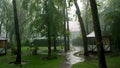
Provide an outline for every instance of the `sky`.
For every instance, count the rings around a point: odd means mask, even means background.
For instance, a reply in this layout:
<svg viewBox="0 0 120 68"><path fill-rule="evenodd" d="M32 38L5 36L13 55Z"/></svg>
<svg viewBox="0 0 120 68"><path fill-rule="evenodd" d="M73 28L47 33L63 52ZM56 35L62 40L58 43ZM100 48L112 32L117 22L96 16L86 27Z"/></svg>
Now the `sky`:
<svg viewBox="0 0 120 68"><path fill-rule="evenodd" d="M69 25L70 29L71 32L76 31L80 31L79 23L77 22L75 22L69 21Z"/></svg>
<svg viewBox="0 0 120 68"><path fill-rule="evenodd" d="M69 28L70 28L70 30L72 33L73 31L80 31L80 26L79 26L79 22L78 22L77 16L76 16L76 9L74 5L71 7L71 10L68 11L69 14L69 17L70 17L71 21L69 21ZM79 7L82 8L83 7L82 4L80 0L78 0ZM72 18L72 19L71 18Z"/></svg>

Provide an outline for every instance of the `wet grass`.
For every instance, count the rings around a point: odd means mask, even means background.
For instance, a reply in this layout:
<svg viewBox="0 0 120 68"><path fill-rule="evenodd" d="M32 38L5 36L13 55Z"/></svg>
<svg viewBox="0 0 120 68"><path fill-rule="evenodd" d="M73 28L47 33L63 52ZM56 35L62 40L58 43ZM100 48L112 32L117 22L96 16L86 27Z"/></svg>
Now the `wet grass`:
<svg viewBox="0 0 120 68"><path fill-rule="evenodd" d="M22 47L22 54L27 54L22 56L22 60L28 61L28 63L23 65L22 64L22 68L59 68L61 63L63 62L64 58L64 57L59 55L53 54L52 53L53 58L48 60L47 58L46 60L47 54L48 53L44 54L33 55L29 52L32 51L28 48L30 47ZM7 55L1 56L0 57L0 68L20 68L20 65L14 65L8 64L12 61L15 61L16 57L15 59L16 56L11 54L10 51ZM47 49L47 47L39 47L39 50L42 51L46 51ZM57 58L54 58L54 56L57 56Z"/></svg>
<svg viewBox="0 0 120 68"><path fill-rule="evenodd" d="M49 67L54 68L59 68L61 63L63 62L63 58L64 57L60 56L56 59L52 59L50 60L42 58L48 56L46 55L25 55L27 56L22 56L22 60L26 60L29 62L26 64L22 65L22 68L51 68ZM6 56L1 56L0 59L0 68L20 68L20 66L18 65L13 65L9 64L9 62L14 61L15 61L15 56L5 55Z"/></svg>
<svg viewBox="0 0 120 68"><path fill-rule="evenodd" d="M106 57L107 67L110 68L120 68L120 56L108 56ZM95 58L94 60L87 61L79 63L73 65L72 68L98 68L98 62Z"/></svg>
<svg viewBox="0 0 120 68"><path fill-rule="evenodd" d="M23 46L22 48L22 52L28 52L32 50L33 49L35 48L33 47L31 47L31 48L27 46ZM47 52L48 48L49 47L38 47L38 50L41 52ZM57 49L58 51L62 49L61 46L57 46ZM50 48L53 50L53 47Z"/></svg>

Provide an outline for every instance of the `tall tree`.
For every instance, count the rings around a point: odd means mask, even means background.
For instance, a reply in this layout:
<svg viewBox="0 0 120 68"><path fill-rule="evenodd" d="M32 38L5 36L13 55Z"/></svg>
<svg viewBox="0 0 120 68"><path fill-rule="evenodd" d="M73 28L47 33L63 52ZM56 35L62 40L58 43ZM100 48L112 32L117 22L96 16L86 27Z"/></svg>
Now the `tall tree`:
<svg viewBox="0 0 120 68"><path fill-rule="evenodd" d="M87 3L85 9L85 17L86 29L86 34L90 33L88 31L88 22L89 18L88 20L88 14L89 4L89 0L87 0Z"/></svg>
<svg viewBox="0 0 120 68"><path fill-rule="evenodd" d="M69 34L70 30L69 29L69 22L68 13L67 9L68 11L67 6L67 1L66 3L65 12L66 16L66 20L67 24L66 29L67 38L66 36L67 40L67 50L70 50L70 40L69 36L70 32Z"/></svg>
<svg viewBox="0 0 120 68"><path fill-rule="evenodd" d="M50 16L50 1L46 0L45 3L45 8L46 18L45 22L46 21L48 29L47 27L47 29L48 33L47 31L48 43L48 57L51 57L51 40L52 42L51 36L51 32L50 34L51 29L50 18L51 14Z"/></svg>
<svg viewBox="0 0 120 68"><path fill-rule="evenodd" d="M17 10L16 5L17 7L16 2L16 0L13 0L13 5L14 17L15 27L15 31L17 44L17 55L16 59L15 64L21 64L21 42L19 30L19 25L18 21Z"/></svg>
<svg viewBox="0 0 120 68"><path fill-rule="evenodd" d="M102 38L101 34L100 25L98 17L98 12L96 2L96 0L90 0L91 7L92 11L93 20L94 28L96 39L96 41L98 52L99 66L99 68L107 68L106 64L104 51L103 46Z"/></svg>
<svg viewBox="0 0 120 68"><path fill-rule="evenodd" d="M78 5L77 1L74 1L74 2L76 9L76 13L78 17L79 22L81 29L83 40L84 51L84 55L87 56L89 55L88 52L87 40L86 33L83 21L81 15L80 9Z"/></svg>
<svg viewBox="0 0 120 68"><path fill-rule="evenodd" d="M119 21L120 23L120 15L119 17L120 13L120 10L119 12L120 8L119 9L120 5L119 2L120 4L120 0L106 0L107 5L105 5L106 10L105 8L101 15L103 15L103 21L107 23L104 24L107 24L106 28L107 26L107 31L108 29L112 37L113 42L112 40L112 44L114 44L114 46L112 46L112 51L115 52L119 52L120 50L120 32L119 28L120 24Z"/></svg>
<svg viewBox="0 0 120 68"><path fill-rule="evenodd" d="M64 24L63 22L64 28L63 32L64 34L64 51L67 52L67 42L66 29L66 12L65 11L66 7L65 9L66 5L66 0L65 0L64 5L63 11L64 17Z"/></svg>

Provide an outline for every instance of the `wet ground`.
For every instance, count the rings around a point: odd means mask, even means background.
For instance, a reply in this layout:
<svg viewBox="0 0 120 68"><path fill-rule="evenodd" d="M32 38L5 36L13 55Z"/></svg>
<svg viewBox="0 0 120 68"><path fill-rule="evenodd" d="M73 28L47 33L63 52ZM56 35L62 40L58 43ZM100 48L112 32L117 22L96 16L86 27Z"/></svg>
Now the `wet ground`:
<svg viewBox="0 0 120 68"><path fill-rule="evenodd" d="M65 53L65 58L64 62L60 65L60 68L71 68L72 65L78 63L79 62L83 62L84 60L84 58L82 57L78 57L74 55L74 54L78 52L83 51L82 47L74 46L73 45L73 49L69 52Z"/></svg>

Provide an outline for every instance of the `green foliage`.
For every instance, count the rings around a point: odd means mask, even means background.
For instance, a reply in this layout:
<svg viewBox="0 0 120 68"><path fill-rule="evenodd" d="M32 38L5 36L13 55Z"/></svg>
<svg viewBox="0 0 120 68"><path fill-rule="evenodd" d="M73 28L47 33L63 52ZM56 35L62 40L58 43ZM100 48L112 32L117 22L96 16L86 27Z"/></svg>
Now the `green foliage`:
<svg viewBox="0 0 120 68"><path fill-rule="evenodd" d="M50 23L50 33L52 37L55 33L56 35L57 36L61 36L63 31L63 15L64 17L63 13L64 1L60 0L50 0L48 4L47 5L47 10L49 10L45 12L46 8L45 5L45 1L41 0L20 0L22 1L17 1L18 14L20 29L20 31L21 39L24 46L26 43L25 39L26 40L30 39L31 37L38 36L47 36L47 34L48 28L47 23ZM8 0L0 0L0 22L3 22L3 28L4 26L3 30L5 30L7 36L10 42L15 43L14 41L15 39L14 25L13 12L12 2Z"/></svg>
<svg viewBox="0 0 120 68"><path fill-rule="evenodd" d="M30 40L25 39L21 44L23 45L21 46L30 46L31 44Z"/></svg>
<svg viewBox="0 0 120 68"><path fill-rule="evenodd" d="M70 31L66 31L66 36L70 36Z"/></svg>
<svg viewBox="0 0 120 68"><path fill-rule="evenodd" d="M72 40L73 45L82 46L83 46L83 41L81 37L80 36Z"/></svg>
<svg viewBox="0 0 120 68"><path fill-rule="evenodd" d="M34 39L32 43L31 42L32 46L39 46L44 47L48 46L48 40L46 39ZM56 42L57 46L61 45L62 43L63 45L63 40L57 39ZM52 40L52 42L53 42L53 41Z"/></svg>
<svg viewBox="0 0 120 68"><path fill-rule="evenodd" d="M120 15L119 17L120 13L120 7L119 9L120 5L120 3L119 5L120 1L118 0L110 0L109 2L108 0L108 5L104 11L103 12L104 18L104 22L108 23L110 33L111 33L113 40L114 46L114 50L120 51L120 45L119 47L120 43L119 44L120 41L120 32L119 28L120 24L119 21L120 23Z"/></svg>
<svg viewBox="0 0 120 68"><path fill-rule="evenodd" d="M12 55L16 55L17 54L17 50L14 46L14 48L11 48L11 53Z"/></svg>

